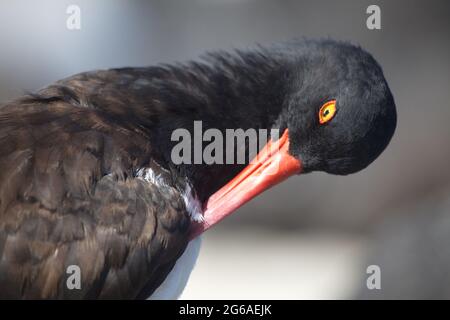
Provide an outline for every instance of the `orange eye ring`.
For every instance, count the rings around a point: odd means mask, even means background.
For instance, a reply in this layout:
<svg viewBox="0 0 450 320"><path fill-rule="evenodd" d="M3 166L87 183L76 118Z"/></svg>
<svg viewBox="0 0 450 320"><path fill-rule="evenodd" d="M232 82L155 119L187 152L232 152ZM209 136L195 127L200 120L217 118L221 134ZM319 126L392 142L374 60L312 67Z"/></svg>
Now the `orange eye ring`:
<svg viewBox="0 0 450 320"><path fill-rule="evenodd" d="M337 110L336 107L336 100L331 100L327 102L320 108L319 115L319 124L323 124L327 123L332 120L335 115Z"/></svg>

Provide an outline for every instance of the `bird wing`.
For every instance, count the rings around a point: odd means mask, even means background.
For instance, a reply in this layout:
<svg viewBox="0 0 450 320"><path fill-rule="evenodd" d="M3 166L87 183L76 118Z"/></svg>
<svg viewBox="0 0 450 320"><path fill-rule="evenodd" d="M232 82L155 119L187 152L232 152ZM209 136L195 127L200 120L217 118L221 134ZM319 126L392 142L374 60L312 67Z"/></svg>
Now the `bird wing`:
<svg viewBox="0 0 450 320"><path fill-rule="evenodd" d="M136 176L136 168L148 166L161 171L151 159L152 149L143 133L123 127L119 120L109 118L96 110L73 105L58 97L29 97L0 107L0 298L146 298L161 284L188 243L189 216L179 191L170 185L158 185ZM77 266L81 277L80 288L68 285L74 274L70 266Z"/></svg>

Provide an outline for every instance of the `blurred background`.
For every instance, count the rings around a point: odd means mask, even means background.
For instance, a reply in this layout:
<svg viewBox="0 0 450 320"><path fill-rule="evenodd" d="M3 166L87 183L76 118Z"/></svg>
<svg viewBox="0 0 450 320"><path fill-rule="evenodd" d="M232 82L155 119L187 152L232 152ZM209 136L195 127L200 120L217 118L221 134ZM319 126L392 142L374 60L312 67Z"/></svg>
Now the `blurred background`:
<svg viewBox="0 0 450 320"><path fill-rule="evenodd" d="M205 236L199 260L182 298L189 299L260 299L421 298L450 298L450 58L450 1L337 1L233 0L134 1L118 0L0 0L0 103L21 95L26 91L34 91L61 78L87 70L126 66L140 66L193 59L206 50L240 48L301 37L331 37L358 43L374 55L382 66L396 101L399 121L395 136L386 151L365 171L346 177L338 177L317 173L293 178L255 199ZM366 8L375 3L381 8L381 30L368 30ZM66 26L68 6L74 4L81 8L81 30L69 30ZM381 273L381 290L367 290L368 265L379 265Z"/></svg>

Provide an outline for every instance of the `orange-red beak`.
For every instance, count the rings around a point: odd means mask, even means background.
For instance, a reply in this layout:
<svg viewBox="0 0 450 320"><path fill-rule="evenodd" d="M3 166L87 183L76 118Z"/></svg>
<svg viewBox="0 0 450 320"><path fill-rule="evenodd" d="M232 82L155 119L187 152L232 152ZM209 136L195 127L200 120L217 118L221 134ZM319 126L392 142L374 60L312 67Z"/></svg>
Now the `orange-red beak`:
<svg viewBox="0 0 450 320"><path fill-rule="evenodd" d="M204 221L193 226L190 237L192 239L205 231L232 213L237 209L264 191L286 179L290 176L300 173L302 169L301 161L295 158L288 153L289 147L289 137L287 128L281 138L275 142L270 140L251 163L247 167L228 183L210 197L205 207L204 214Z"/></svg>

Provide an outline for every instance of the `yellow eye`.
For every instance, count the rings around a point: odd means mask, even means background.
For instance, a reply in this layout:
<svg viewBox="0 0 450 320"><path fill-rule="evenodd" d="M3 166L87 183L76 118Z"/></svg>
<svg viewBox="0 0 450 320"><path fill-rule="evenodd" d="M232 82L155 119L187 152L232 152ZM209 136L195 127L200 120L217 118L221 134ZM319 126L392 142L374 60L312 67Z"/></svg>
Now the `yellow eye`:
<svg viewBox="0 0 450 320"><path fill-rule="evenodd" d="M327 102L326 102L321 108L319 112L319 122L320 124L324 124L332 120L332 119L336 113L336 100L332 100Z"/></svg>

